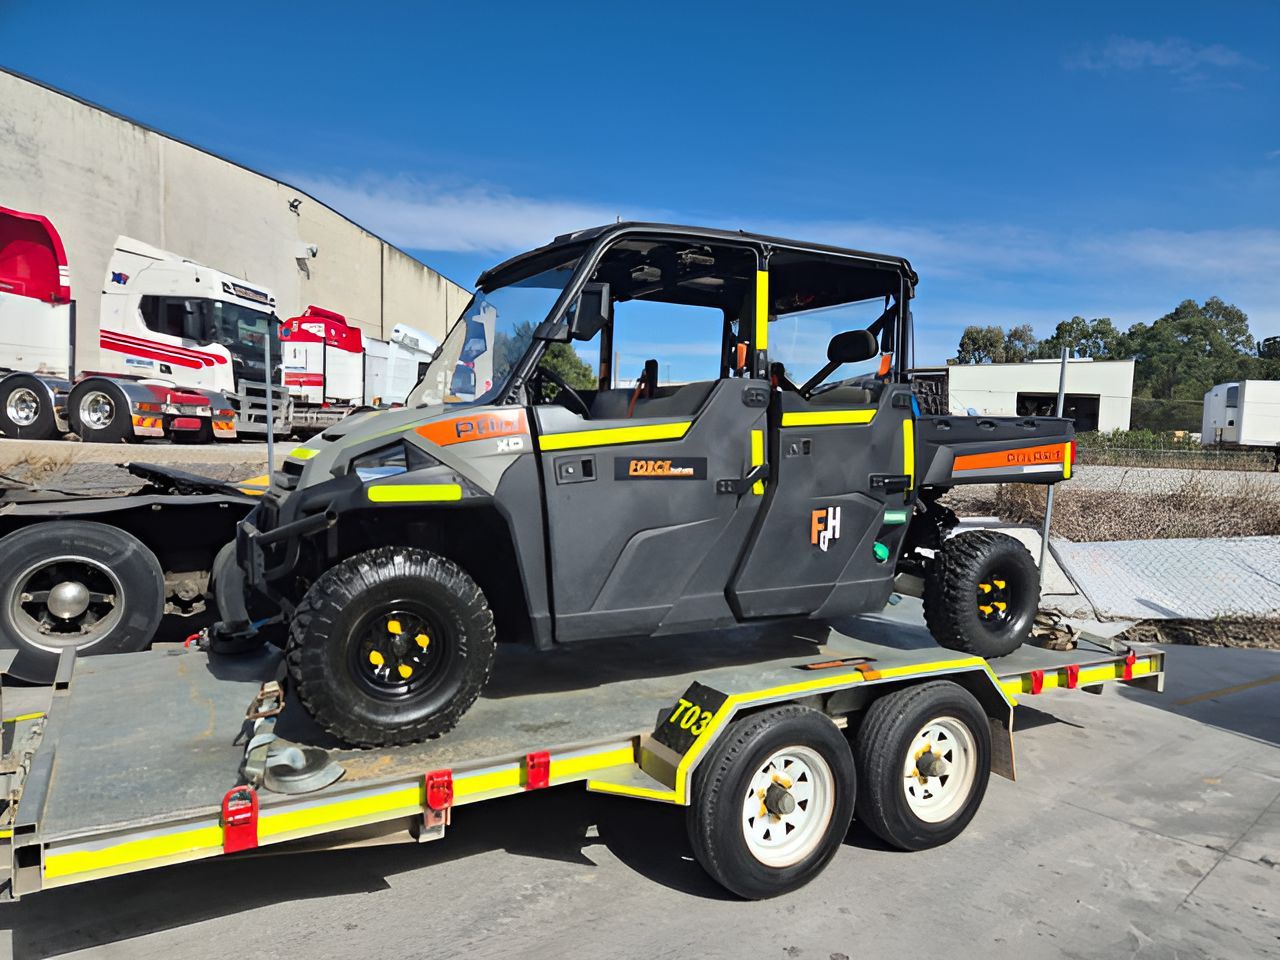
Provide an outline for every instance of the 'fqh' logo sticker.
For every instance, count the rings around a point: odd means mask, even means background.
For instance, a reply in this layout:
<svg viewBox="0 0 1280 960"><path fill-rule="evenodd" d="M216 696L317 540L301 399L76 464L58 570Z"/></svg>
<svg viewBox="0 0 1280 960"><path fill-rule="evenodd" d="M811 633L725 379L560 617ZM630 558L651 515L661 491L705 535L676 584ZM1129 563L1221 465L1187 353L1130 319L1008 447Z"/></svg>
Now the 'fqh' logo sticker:
<svg viewBox="0 0 1280 960"><path fill-rule="evenodd" d="M841 512L842 508L838 506L831 506L811 511L811 544L818 546L824 553L828 550L830 543L840 538Z"/></svg>

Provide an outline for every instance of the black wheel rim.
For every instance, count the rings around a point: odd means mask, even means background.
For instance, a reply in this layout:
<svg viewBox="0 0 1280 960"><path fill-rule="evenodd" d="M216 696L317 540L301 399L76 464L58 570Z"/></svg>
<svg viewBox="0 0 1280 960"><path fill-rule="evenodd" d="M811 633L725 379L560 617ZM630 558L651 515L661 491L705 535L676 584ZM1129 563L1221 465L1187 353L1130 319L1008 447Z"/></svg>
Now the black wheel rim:
<svg viewBox="0 0 1280 960"><path fill-rule="evenodd" d="M1020 612L1017 608L1016 593L1008 572L997 569L980 578L977 587L977 601L979 620L992 631L1002 632L1017 619Z"/></svg>
<svg viewBox="0 0 1280 960"><path fill-rule="evenodd" d="M391 602L363 615L354 626L348 646L350 671L358 686L368 694L383 700L415 699L430 693L438 685L445 674L455 646L455 634L447 620L419 601L406 599Z"/></svg>

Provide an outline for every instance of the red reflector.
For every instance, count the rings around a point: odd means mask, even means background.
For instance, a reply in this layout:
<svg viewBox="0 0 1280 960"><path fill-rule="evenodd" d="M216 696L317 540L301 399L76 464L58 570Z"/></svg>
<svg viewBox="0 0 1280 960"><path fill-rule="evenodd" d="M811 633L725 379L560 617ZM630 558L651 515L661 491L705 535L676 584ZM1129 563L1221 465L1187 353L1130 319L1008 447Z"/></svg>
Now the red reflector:
<svg viewBox="0 0 1280 960"><path fill-rule="evenodd" d="M1133 669L1136 662L1136 656L1134 651L1130 650L1125 659L1124 664L1123 679L1127 681L1133 679Z"/></svg>
<svg viewBox="0 0 1280 960"><path fill-rule="evenodd" d="M1078 679L1080 667L1076 664L1071 664L1066 667L1067 679L1067 685L1068 689L1075 689L1078 685Z"/></svg>
<svg viewBox="0 0 1280 960"><path fill-rule="evenodd" d="M224 832L223 853L232 853L248 849L255 849L258 845L258 821L259 805L256 791L247 786L238 786L228 791L222 800L221 821Z"/></svg>
<svg viewBox="0 0 1280 960"><path fill-rule="evenodd" d="M527 754L525 759L526 775L526 790L540 789L549 786L550 760L549 751L542 751Z"/></svg>
<svg viewBox="0 0 1280 960"><path fill-rule="evenodd" d="M1031 687L1031 693L1037 695L1041 693L1043 689L1044 677L1044 671L1038 669L1030 671Z"/></svg>
<svg viewBox="0 0 1280 960"><path fill-rule="evenodd" d="M198 430L202 428L202 423L200 419L195 417L175 417L171 423L171 429L180 430Z"/></svg>
<svg viewBox="0 0 1280 960"><path fill-rule="evenodd" d="M430 772L425 775L425 797L426 805L433 811L440 812L450 808L453 803L453 786L451 770L439 770Z"/></svg>

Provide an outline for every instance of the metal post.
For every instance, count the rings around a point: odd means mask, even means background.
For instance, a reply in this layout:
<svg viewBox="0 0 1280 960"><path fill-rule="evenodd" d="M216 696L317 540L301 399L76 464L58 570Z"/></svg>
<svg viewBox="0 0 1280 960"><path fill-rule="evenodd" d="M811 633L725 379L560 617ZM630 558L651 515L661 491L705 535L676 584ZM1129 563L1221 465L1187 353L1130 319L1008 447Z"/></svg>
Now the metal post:
<svg viewBox="0 0 1280 960"><path fill-rule="evenodd" d="M1054 485L1049 485L1047 491L1046 507L1042 530L1042 538L1039 565L1039 578L1041 587L1043 587L1045 563L1047 554L1054 500ZM1054 416L1061 417L1063 414L1069 351L1068 347L1063 347L1061 353L1059 385Z"/></svg>
<svg viewBox="0 0 1280 960"><path fill-rule="evenodd" d="M274 439L273 381L271 361L270 334L274 324L278 324L278 319L274 313L268 318L264 340L266 395L267 449L267 465L266 474L268 478L268 485L274 469ZM247 408L249 402L246 394L245 403Z"/></svg>

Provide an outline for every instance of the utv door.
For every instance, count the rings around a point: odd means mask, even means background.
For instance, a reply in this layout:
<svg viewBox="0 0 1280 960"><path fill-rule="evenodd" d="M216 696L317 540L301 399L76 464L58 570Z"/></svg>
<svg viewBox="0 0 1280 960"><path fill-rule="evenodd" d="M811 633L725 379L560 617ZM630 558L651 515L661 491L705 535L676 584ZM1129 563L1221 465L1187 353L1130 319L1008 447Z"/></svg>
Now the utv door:
<svg viewBox="0 0 1280 960"><path fill-rule="evenodd" d="M859 386L840 386L807 400L787 389L776 394L779 409L769 441L775 479L765 498L764 511L730 591L730 599L741 618L801 615L824 619L881 609L892 590L895 563L916 496L914 470L915 448L912 397L909 385L866 380Z"/></svg>
<svg viewBox="0 0 1280 960"><path fill-rule="evenodd" d="M686 416L653 416L637 408L635 418L584 420L557 406L534 407L549 526L550 579L557 641L681 631L735 622L725 592L764 498L766 481L745 482L753 467L765 465L769 385L763 380L725 379L709 383L685 385L697 402Z"/></svg>

